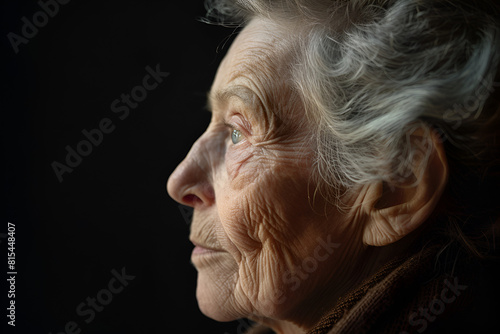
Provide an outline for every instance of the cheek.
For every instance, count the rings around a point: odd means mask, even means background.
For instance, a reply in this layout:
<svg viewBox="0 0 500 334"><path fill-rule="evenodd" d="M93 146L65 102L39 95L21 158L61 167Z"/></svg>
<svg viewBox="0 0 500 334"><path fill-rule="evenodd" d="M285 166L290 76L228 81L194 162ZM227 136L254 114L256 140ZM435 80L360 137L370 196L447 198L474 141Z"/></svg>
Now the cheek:
<svg viewBox="0 0 500 334"><path fill-rule="evenodd" d="M307 179L304 175L286 176L276 170L268 168L260 171L261 175L258 179L241 190L234 190L230 185L218 205L222 228L226 237L232 248L226 250L230 251L238 266L238 278L236 286L251 300L253 305L262 310L270 310L274 308L285 308L289 306L280 303L285 293L290 305L295 298L291 298L288 289L294 287L286 273L291 273L301 262L303 258L310 256L316 246L316 232L311 230L315 224L315 216L309 206L307 196Z"/></svg>
<svg viewBox="0 0 500 334"><path fill-rule="evenodd" d="M298 249L302 232L309 224L314 214L309 205L308 196L308 176L298 172L292 172L286 168L276 168L278 165L271 166L264 163L255 163L249 158L239 170L238 178L229 178L226 186L219 190L223 194L218 202L218 207L222 225L225 233L241 257L248 258L254 256L260 252L275 250L279 245L285 252L287 247Z"/></svg>
<svg viewBox="0 0 500 334"><path fill-rule="evenodd" d="M221 227L231 246L228 251L232 252L236 260L240 262L242 258L255 250L260 248L261 241L258 237L259 233L259 226L263 216L255 210L256 202L261 202L251 193L247 192L247 189L236 191L232 189L226 189L223 197L218 203L219 214L221 221Z"/></svg>
<svg viewBox="0 0 500 334"><path fill-rule="evenodd" d="M235 243L239 240L242 249L252 251L262 246L258 245L273 239L277 242L287 243L292 236L288 232L293 233L303 228L299 225L305 221L304 216L312 214L308 198L308 188L310 173L308 166L309 159L300 156L291 150L278 147L272 149L266 149L252 145L249 141L245 140L235 145L228 143L225 152L226 177L220 179L217 204L224 227L228 235Z"/></svg>

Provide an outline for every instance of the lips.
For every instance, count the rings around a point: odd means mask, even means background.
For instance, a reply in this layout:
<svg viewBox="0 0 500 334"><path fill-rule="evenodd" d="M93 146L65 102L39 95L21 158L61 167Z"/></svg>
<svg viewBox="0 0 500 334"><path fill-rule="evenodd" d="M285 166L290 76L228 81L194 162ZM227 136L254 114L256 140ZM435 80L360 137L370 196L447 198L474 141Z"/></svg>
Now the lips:
<svg viewBox="0 0 500 334"><path fill-rule="evenodd" d="M212 246L210 246L205 243L200 242L191 240L191 241L195 247L194 246L193 253L194 254L200 254L217 252L221 252L224 251L220 249Z"/></svg>
<svg viewBox="0 0 500 334"><path fill-rule="evenodd" d="M192 241L195 246L191 254L191 261L195 267L199 270L205 267L211 267L213 264L213 260L218 257L222 254L224 254L224 251L218 248L213 247L209 246L205 243L201 243L196 241Z"/></svg>

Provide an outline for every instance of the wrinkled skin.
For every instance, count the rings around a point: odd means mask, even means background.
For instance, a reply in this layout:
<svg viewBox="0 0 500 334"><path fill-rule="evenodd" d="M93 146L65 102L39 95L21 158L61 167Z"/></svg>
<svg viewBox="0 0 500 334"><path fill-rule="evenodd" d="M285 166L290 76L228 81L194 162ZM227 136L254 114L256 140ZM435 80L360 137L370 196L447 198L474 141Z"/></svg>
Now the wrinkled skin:
<svg viewBox="0 0 500 334"><path fill-rule="evenodd" d="M372 269L361 265L369 256L362 241L363 218L358 205L367 195L361 188L343 202L351 204L352 209L341 212L332 205L313 195L316 188L312 177L315 127L307 120L301 103L287 83L287 33L260 20L253 20L238 36L220 66L211 90L212 118L208 129L194 144L188 155L170 177L167 188L170 196L179 202L194 208L190 239L197 247L192 256L192 261L198 271L197 299L203 314L220 321L228 321L246 317L268 324L279 332L303 332L314 324L341 294L357 283L358 279ZM231 139L233 128L241 132L241 141L234 144ZM239 86L236 95L218 93Z"/></svg>

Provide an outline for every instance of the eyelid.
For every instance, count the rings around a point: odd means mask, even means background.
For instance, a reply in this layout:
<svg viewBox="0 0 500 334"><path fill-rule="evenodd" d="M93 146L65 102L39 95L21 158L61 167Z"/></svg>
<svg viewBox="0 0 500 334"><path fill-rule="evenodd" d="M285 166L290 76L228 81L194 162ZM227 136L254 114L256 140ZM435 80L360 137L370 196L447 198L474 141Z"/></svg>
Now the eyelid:
<svg viewBox="0 0 500 334"><path fill-rule="evenodd" d="M237 128L236 127L234 124L233 124L226 121L223 122L223 123L225 127L229 128L231 131Z"/></svg>
<svg viewBox="0 0 500 334"><path fill-rule="evenodd" d="M243 136L244 137L246 138L247 136L246 131L242 129L241 128L241 127L235 124L224 121L224 126L228 128L230 131L231 134L232 132L232 131L236 130L240 131Z"/></svg>
<svg viewBox="0 0 500 334"><path fill-rule="evenodd" d="M235 113L229 117L229 121L224 120L224 124L229 127L233 129L236 129L242 132L244 136L248 136L252 135L252 129L251 125L248 121L243 115Z"/></svg>

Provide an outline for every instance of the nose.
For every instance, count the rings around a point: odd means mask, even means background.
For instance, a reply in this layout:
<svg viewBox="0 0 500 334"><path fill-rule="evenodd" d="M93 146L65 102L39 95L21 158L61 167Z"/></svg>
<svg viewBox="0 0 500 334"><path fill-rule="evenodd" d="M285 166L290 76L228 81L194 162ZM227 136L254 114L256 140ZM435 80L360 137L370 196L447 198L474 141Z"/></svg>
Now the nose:
<svg viewBox="0 0 500 334"><path fill-rule="evenodd" d="M179 203L194 208L198 206L210 205L215 201L215 196L212 181L212 170L213 164L210 163L210 151L207 146L207 140L203 135L195 142L185 159L181 162L170 176L167 182L167 191L170 197Z"/></svg>

